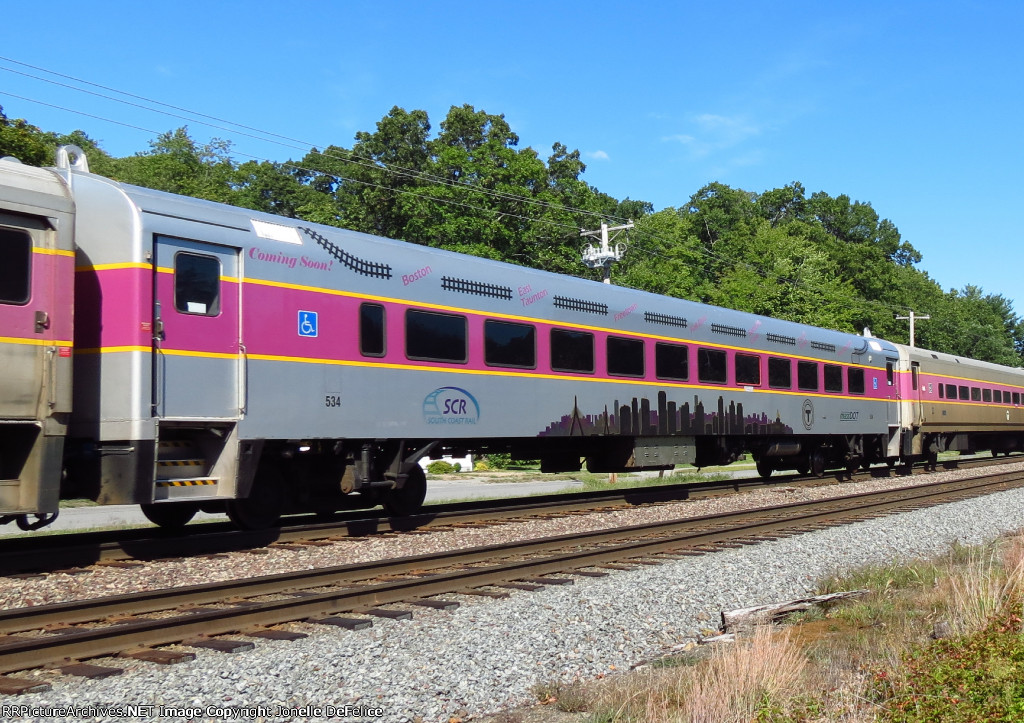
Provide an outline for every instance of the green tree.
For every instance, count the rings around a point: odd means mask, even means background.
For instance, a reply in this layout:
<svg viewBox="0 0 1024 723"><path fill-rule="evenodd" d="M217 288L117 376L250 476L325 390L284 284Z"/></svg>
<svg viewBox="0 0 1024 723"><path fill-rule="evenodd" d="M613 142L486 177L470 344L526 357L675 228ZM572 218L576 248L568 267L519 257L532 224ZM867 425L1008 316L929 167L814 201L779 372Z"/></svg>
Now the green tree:
<svg viewBox="0 0 1024 723"><path fill-rule="evenodd" d="M165 133L150 143L150 151L119 159L114 166L112 177L120 181L158 190L222 202L230 202L232 197L232 184L235 168L230 156L231 142L213 138L209 143L201 145L191 138L186 127Z"/></svg>
<svg viewBox="0 0 1024 723"><path fill-rule="evenodd" d="M28 165L37 166L52 165L54 158L54 151L56 144L56 137L51 133L46 133L23 119L10 119L4 113L0 105L0 157L13 157Z"/></svg>

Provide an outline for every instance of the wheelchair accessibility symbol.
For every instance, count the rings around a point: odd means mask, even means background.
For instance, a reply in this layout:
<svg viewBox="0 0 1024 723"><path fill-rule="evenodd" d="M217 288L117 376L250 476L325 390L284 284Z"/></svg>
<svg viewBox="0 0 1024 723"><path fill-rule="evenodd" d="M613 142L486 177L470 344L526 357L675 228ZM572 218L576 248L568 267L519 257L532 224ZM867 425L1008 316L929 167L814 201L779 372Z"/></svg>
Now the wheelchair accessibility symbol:
<svg viewBox="0 0 1024 723"><path fill-rule="evenodd" d="M300 310L298 313L298 335L301 337L318 337L318 312Z"/></svg>

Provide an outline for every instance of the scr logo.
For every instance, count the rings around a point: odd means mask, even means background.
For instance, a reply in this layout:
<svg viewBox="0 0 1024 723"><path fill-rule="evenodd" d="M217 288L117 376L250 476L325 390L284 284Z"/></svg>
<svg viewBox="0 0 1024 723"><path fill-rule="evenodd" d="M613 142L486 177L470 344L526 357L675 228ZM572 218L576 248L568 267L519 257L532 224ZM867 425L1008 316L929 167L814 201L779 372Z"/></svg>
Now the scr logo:
<svg viewBox="0 0 1024 723"><path fill-rule="evenodd" d="M425 397L422 407L424 420L428 424L463 425L475 425L480 420L480 405L471 393L464 389L456 387L443 387L433 391Z"/></svg>

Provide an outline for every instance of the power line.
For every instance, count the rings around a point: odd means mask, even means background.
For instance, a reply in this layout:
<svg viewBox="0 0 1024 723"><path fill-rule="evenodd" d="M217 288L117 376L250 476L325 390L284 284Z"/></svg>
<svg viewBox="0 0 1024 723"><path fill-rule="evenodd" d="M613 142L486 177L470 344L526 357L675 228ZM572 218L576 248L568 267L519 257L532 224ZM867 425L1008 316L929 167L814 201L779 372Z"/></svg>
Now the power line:
<svg viewBox="0 0 1024 723"><path fill-rule="evenodd" d="M138 100L190 114L186 116L149 107L136 103L17 70L0 66L0 70L133 107L262 141L305 152L322 145L266 131L233 121L201 113L64 74L2 56L1 60ZM505 200L512 200L549 209L562 210L594 217L622 220L615 216L537 200L515 194L477 187L432 174L378 161L364 160L351 151L345 153L315 151L320 155L377 170L385 171L401 177L417 178L431 182L455 187L472 188L482 194ZM33 103L38 101L10 94ZM77 113L79 111L63 108L67 112ZM205 118L216 123L204 121L198 118Z"/></svg>
<svg viewBox="0 0 1024 723"><path fill-rule="evenodd" d="M0 56L1 60L154 105L190 115L181 115L92 91L2 66L1 70L144 110L297 150L315 149L318 145L152 99ZM515 194L488 189L391 164L361 158L351 151L345 153L314 151L321 156L411 179L421 180L460 189L495 199L515 201L531 206L600 218L626 220L616 216L538 200ZM381 184L314 168L309 168L290 161L276 163L282 167L322 175L350 183L355 183L472 210L492 217L497 211L469 203L427 195L420 189L415 191ZM726 259L704 248L683 250L687 253L698 253L732 268L746 268L766 280L771 279L816 293L822 290L772 272L762 267L736 259ZM4 91L11 97L159 136L163 132L11 93ZM499 215L576 232L579 227L502 210ZM876 306L890 310L904 308L862 298L845 304L851 307ZM663 243L669 243L660 237L638 227L635 235ZM260 161L270 160L232 149L232 154ZM647 252L666 259L673 258L648 247ZM198 118L204 118L217 123L211 123Z"/></svg>

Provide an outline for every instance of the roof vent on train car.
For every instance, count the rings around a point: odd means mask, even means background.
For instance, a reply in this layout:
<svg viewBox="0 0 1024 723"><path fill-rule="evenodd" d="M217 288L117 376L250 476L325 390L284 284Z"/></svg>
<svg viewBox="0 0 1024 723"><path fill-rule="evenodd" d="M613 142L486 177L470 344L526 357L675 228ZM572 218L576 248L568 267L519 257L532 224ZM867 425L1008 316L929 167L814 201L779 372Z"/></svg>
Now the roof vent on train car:
<svg viewBox="0 0 1024 723"><path fill-rule="evenodd" d="M834 344L815 341L811 341L810 344L812 348L820 351L824 351L834 353L836 352L836 347Z"/></svg>
<svg viewBox="0 0 1024 723"><path fill-rule="evenodd" d="M772 343L789 345L794 346L796 345L796 340L794 337L772 333L766 333L766 340Z"/></svg>
<svg viewBox="0 0 1024 723"><path fill-rule="evenodd" d="M64 145L57 148L56 157L56 168L63 170L73 170L85 173L89 173L89 166L86 154L80 147L73 145Z"/></svg>

